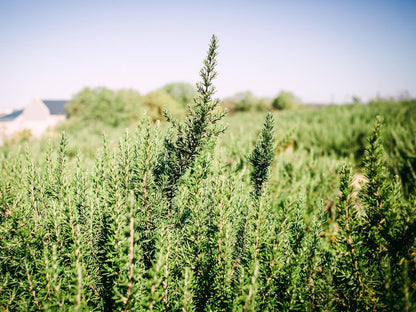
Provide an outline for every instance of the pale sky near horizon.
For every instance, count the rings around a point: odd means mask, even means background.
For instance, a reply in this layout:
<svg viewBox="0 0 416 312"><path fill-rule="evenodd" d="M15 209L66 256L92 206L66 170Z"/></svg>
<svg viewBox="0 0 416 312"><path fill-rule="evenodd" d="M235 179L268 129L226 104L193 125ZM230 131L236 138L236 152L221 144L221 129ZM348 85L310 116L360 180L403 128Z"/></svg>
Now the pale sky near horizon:
<svg viewBox="0 0 416 312"><path fill-rule="evenodd" d="M376 96L397 96L406 91L416 98L416 1L352 0L269 1L265 0L243 1L198 0L108 1L46 1L0 0L0 108L22 108L35 96L45 99L68 99L85 87L131 88L145 94L172 82L188 82L194 85L199 79L199 71L206 53L211 35L215 33L219 40L218 77L215 81L218 97L226 97L242 91L251 91L258 97L274 97L282 90L292 91L305 103L350 102L353 95L365 101Z"/></svg>

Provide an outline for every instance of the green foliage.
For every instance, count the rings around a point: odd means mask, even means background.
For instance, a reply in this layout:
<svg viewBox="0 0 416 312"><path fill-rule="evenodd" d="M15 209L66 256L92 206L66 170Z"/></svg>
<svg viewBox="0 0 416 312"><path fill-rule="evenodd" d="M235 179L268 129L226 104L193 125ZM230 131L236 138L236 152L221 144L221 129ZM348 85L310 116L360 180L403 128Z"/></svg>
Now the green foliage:
<svg viewBox="0 0 416 312"><path fill-rule="evenodd" d="M215 35L211 42L194 99L187 111L187 117L179 122L166 111L169 129L148 115L141 118L136 127L121 131L113 126L131 120L115 116L111 123L102 115L98 127L109 130L111 138L104 135L74 110L73 118L86 126L77 132L74 124L56 140L29 145L22 149L4 148L0 156L0 308L6 311L339 311L414 311L416 307L416 199L414 178L405 171L414 170L413 153L415 145L412 133L414 102L382 103L279 112L279 136L275 135L275 122L272 113L267 114L262 130L258 129L264 119L264 113L237 114L225 117L218 100L213 98L217 42ZM106 91L88 90L85 95L110 99L116 94ZM378 118L374 127L370 124L378 113L384 117L383 128ZM352 182L354 176L363 176L361 185ZM227 132L220 124L224 119L230 124ZM169 87L164 93L176 99ZM340 162L353 164L343 166L337 171ZM86 101L79 108L87 109Z"/></svg>
<svg viewBox="0 0 416 312"><path fill-rule="evenodd" d="M284 110L296 108L300 103L299 99L295 97L293 93L285 91L281 91L277 97L273 100L272 105L273 108L279 110Z"/></svg>
<svg viewBox="0 0 416 312"><path fill-rule="evenodd" d="M252 154L249 157L249 161L253 168L251 176L251 181L253 185L254 191L254 196L257 198L261 196L265 182L268 180L270 167L274 157L275 148L274 143L274 137L273 133L274 121L273 115L270 113L268 113L266 119L264 126Z"/></svg>
<svg viewBox="0 0 416 312"><path fill-rule="evenodd" d="M138 92L131 90L124 90L114 91L104 88L100 88L94 89L86 88L81 91L65 106L68 116L76 122L82 121L87 122L96 122L98 121L115 127L119 125L125 125L138 120L144 110L143 98Z"/></svg>
<svg viewBox="0 0 416 312"><path fill-rule="evenodd" d="M231 97L224 99L223 102L224 107L231 113L241 111L268 111L272 109L272 99L264 98L258 98L253 95L250 91L245 91L247 92L242 92L238 93Z"/></svg>
<svg viewBox="0 0 416 312"><path fill-rule="evenodd" d="M218 111L219 100L211 98L215 91L215 87L211 84L216 75L215 68L216 65L217 45L216 37L213 35L207 57L204 62L204 66L200 73L203 82L197 84L197 88L199 95L194 101L194 105L189 107L188 116L182 123L175 121L169 112L165 110L165 116L172 124L173 128L176 132L176 137L171 136L165 137L164 146L164 150L160 155L154 172L155 174L157 183L162 186L164 192L169 201L171 201L178 186L178 180L184 175L186 170L191 167L196 157L204 146L212 138L217 136L224 131L224 127L216 127L217 122L221 120L225 113L224 111Z"/></svg>
<svg viewBox="0 0 416 312"><path fill-rule="evenodd" d="M180 102L179 102L167 92L163 89L159 89L159 90L151 92L144 97L144 104L148 109L148 113L152 120L161 120L163 117L163 111L165 107L173 111L176 117L184 116L185 112L185 109Z"/></svg>
<svg viewBox="0 0 416 312"><path fill-rule="evenodd" d="M358 199L354 194L352 189L349 169L344 166L341 170L341 193L338 199L337 210L337 222L339 226L339 231L336 249L343 252L337 254L337 262L335 279L338 308L351 311L372 310L398 310L405 311L414 306L414 302L407 300L409 279L404 280L402 276L409 276L413 280L416 267L411 251L411 246L415 244L415 225L414 208L410 208L399 192L400 185L391 183L391 179L384 165L384 158L380 135L381 121L378 117L372 134L369 138L365 154L363 168L366 179L358 193ZM402 263L413 263L410 268Z"/></svg>
<svg viewBox="0 0 416 312"><path fill-rule="evenodd" d="M366 139L371 133L373 121L378 115L383 116L385 125L383 132L386 157L386 165L391 175L399 175L405 195L414 193L416 178L415 148L416 144L415 137L411 134L416 125L416 100L398 102L384 101L372 102L365 105L353 105L331 106L314 109L308 109L292 111L283 111L284 115L280 120L282 128L291 130L295 124L293 144L296 149L305 149L312 153L339 158L351 158L357 168L361 166L366 145Z"/></svg>
<svg viewBox="0 0 416 312"><path fill-rule="evenodd" d="M192 103L194 98L197 96L197 92L195 88L191 84L185 83L171 83L166 85L161 89L164 91L169 95L177 102L179 103L185 108L190 104Z"/></svg>

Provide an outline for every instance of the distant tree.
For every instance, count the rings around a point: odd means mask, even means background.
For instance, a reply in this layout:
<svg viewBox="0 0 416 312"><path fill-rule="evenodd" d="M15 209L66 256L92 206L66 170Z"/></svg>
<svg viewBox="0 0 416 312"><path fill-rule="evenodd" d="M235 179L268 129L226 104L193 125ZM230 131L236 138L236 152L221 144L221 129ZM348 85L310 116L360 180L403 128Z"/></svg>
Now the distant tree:
<svg viewBox="0 0 416 312"><path fill-rule="evenodd" d="M123 90L115 91L105 88L97 88L93 89L85 88L73 97L71 102L67 104L65 108L67 113L72 119L86 121L99 121L115 127L121 124L127 124L133 121L138 120L144 111L143 97L139 92L132 90Z"/></svg>
<svg viewBox="0 0 416 312"><path fill-rule="evenodd" d="M246 91L244 92L240 92L231 97L224 99L223 103L226 108L231 112L236 111L249 111L254 110L257 105L258 101L258 100L250 91Z"/></svg>
<svg viewBox="0 0 416 312"><path fill-rule="evenodd" d="M223 105L229 112L244 111L270 111L272 108L272 104L273 98L258 98L252 94L249 90L244 92L240 92L231 97L229 97L223 100Z"/></svg>
<svg viewBox="0 0 416 312"><path fill-rule="evenodd" d="M296 107L300 104L300 101L293 93L285 91L281 91L278 96L274 99L272 103L272 107L275 109L280 110L292 109Z"/></svg>
<svg viewBox="0 0 416 312"><path fill-rule="evenodd" d="M273 98L263 97L265 98L260 98L257 103L257 107L256 107L258 111L269 111L273 108L272 107Z"/></svg>
<svg viewBox="0 0 416 312"><path fill-rule="evenodd" d="M189 104L192 104L194 98L197 94L196 90L194 86L188 83L177 82L175 83L171 83L166 85L161 89L164 91L169 95L176 101L185 107Z"/></svg>
<svg viewBox="0 0 416 312"><path fill-rule="evenodd" d="M167 107L172 114L176 117L184 116L186 111L184 106L179 102L177 101L162 88L152 92L148 93L144 98L144 103L148 112L149 116L154 120L163 120L163 108Z"/></svg>

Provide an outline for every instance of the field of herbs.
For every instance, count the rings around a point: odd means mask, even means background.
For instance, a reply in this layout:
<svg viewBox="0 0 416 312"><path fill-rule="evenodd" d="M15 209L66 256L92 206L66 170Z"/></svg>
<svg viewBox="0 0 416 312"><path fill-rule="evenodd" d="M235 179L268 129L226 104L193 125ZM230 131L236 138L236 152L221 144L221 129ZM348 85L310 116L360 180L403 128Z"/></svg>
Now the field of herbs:
<svg viewBox="0 0 416 312"><path fill-rule="evenodd" d="M213 36L201 73L201 82L197 84L198 95L189 107L186 118L177 120L165 110L166 122L154 122L146 116L127 130L121 128L100 130L89 128L62 132L60 138L3 147L0 156L0 310L5 311L416 311L416 101L376 101L363 105L330 106L317 109L301 108L287 111L226 114L214 94L217 40Z"/></svg>

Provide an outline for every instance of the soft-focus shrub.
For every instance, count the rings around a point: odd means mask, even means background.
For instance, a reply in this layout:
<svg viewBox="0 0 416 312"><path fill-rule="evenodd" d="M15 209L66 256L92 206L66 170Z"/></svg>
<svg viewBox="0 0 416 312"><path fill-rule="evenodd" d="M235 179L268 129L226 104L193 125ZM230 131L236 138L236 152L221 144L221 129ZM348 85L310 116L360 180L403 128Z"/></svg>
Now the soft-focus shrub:
<svg viewBox="0 0 416 312"><path fill-rule="evenodd" d="M176 102L180 103L183 107L187 107L187 105L192 104L194 99L197 95L196 88L195 90L194 86L188 83L176 82L178 83L172 83L168 84L161 88L164 91L173 98Z"/></svg>
<svg viewBox="0 0 416 312"><path fill-rule="evenodd" d="M270 111L272 107L271 104L273 99L265 98L258 98L251 93L253 92L247 91L245 92L240 92L231 97L229 97L223 100L223 104L226 109L231 113L241 111Z"/></svg>
<svg viewBox="0 0 416 312"><path fill-rule="evenodd" d="M293 93L285 91L281 91L277 97L273 100L272 105L274 109L281 110L292 109L297 107L300 103L300 101Z"/></svg>
<svg viewBox="0 0 416 312"><path fill-rule="evenodd" d="M145 110L143 98L137 91L131 90L123 90L115 91L105 88L94 88L96 89L85 88L77 94L74 97L66 106L65 108L69 117L78 121L98 121L115 127L119 125L125 125L138 120Z"/></svg>
<svg viewBox="0 0 416 312"><path fill-rule="evenodd" d="M167 92L162 89L161 89L148 93L144 98L144 103L148 111L149 116L154 120L163 120L163 111L164 107L168 108L171 113L176 117L185 116L185 108L182 104L178 102L171 96Z"/></svg>

